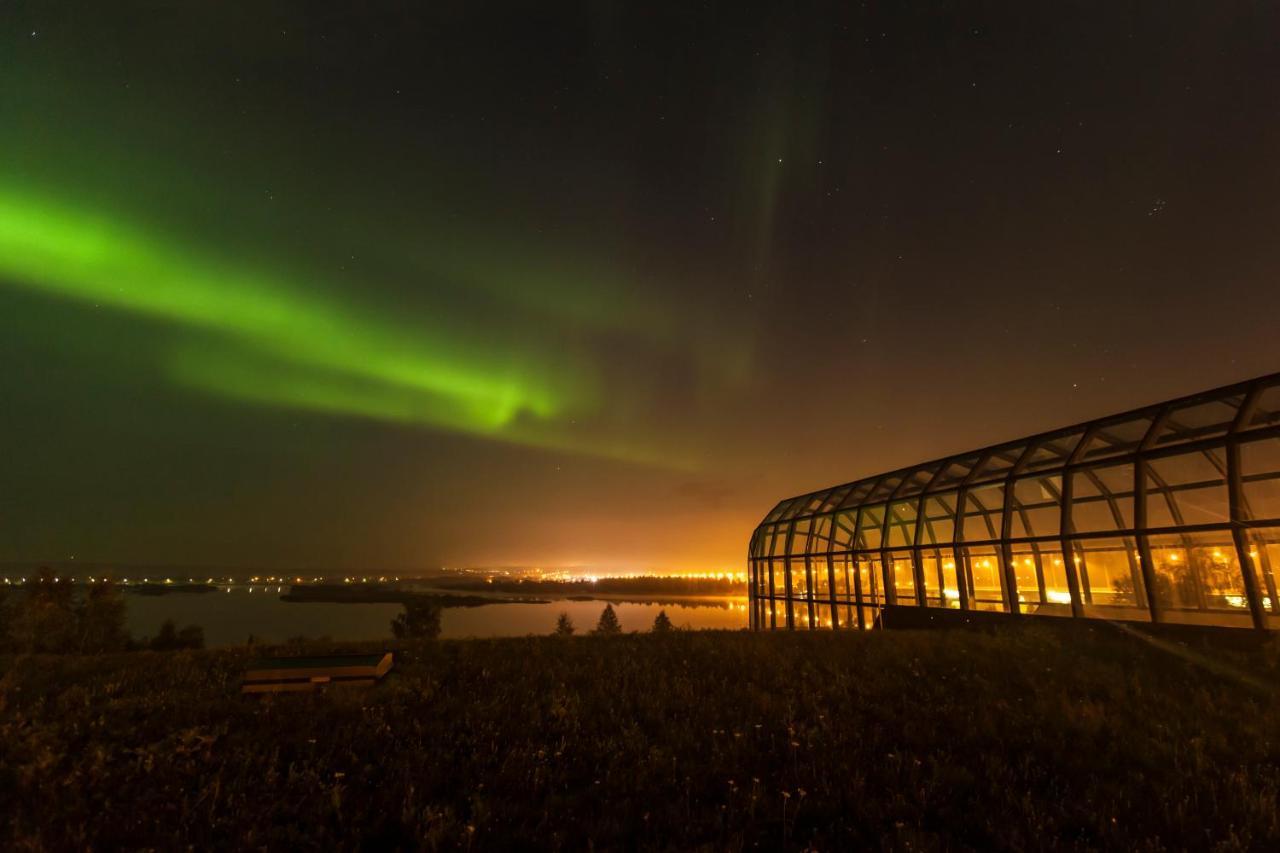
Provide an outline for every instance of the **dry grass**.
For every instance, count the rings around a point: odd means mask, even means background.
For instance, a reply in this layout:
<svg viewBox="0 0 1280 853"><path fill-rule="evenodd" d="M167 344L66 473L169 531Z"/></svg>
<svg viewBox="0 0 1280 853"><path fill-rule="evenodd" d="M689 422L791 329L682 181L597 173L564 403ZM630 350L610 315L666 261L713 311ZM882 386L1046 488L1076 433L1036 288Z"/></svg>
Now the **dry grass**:
<svg viewBox="0 0 1280 853"><path fill-rule="evenodd" d="M1169 848L1274 849L1280 844L1280 709L1274 696L1224 672L1217 673L1103 628L1065 634L1037 628L990 635L962 632L795 635L719 633L444 642L406 649L389 681L371 691L245 699L235 692L246 650L0 660L0 848L132 847L405 848L799 848ZM1278 682L1274 654L1237 653L1230 665L1269 685Z"/></svg>

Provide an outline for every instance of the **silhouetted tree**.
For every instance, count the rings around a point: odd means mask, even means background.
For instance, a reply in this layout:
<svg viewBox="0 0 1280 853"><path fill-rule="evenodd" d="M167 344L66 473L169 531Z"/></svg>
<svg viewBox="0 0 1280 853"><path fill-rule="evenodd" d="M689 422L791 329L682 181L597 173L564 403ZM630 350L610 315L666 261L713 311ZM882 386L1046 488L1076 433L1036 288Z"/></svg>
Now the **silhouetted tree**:
<svg viewBox="0 0 1280 853"><path fill-rule="evenodd" d="M405 610L390 622L393 634L397 639L417 638L422 639L435 639L441 631L441 608L436 604L424 601L405 601L404 606Z"/></svg>
<svg viewBox="0 0 1280 853"><path fill-rule="evenodd" d="M173 620L169 619L162 624L156 636L149 641L148 646L153 650L162 651L175 649L177 646L177 630L176 625Z"/></svg>
<svg viewBox="0 0 1280 853"><path fill-rule="evenodd" d="M575 631L575 627L567 612L561 612L557 619L554 635L566 637L573 635Z"/></svg>
<svg viewBox="0 0 1280 853"><path fill-rule="evenodd" d="M25 597L12 622L12 638L15 646L21 651L42 653L62 653L74 651L76 647L76 615L73 609L73 588L69 580L58 578L49 567L42 567L25 585Z"/></svg>
<svg viewBox="0 0 1280 853"><path fill-rule="evenodd" d="M11 648L12 608L10 598L6 590L0 587L0 652L7 651Z"/></svg>
<svg viewBox="0 0 1280 853"><path fill-rule="evenodd" d="M600 635L616 635L621 633L621 626L614 610L611 604L607 604L605 609L602 612L594 633Z"/></svg>
<svg viewBox="0 0 1280 853"><path fill-rule="evenodd" d="M203 629L199 626L190 625L178 630L173 620L166 620L160 628L156 636L149 641L148 646L151 650L162 651L170 651L182 649L198 649L203 647L204 643Z"/></svg>
<svg viewBox="0 0 1280 853"><path fill-rule="evenodd" d="M112 581L90 585L82 603L77 610L78 634L78 650L83 653L94 653L124 650L129 644L125 618L126 606L121 590Z"/></svg>
<svg viewBox="0 0 1280 853"><path fill-rule="evenodd" d="M179 648L194 649L202 649L205 643L203 629L200 625L187 625L178 631L178 638Z"/></svg>
<svg viewBox="0 0 1280 853"><path fill-rule="evenodd" d="M654 621L652 630L656 633L668 633L674 630L674 626L664 610L660 610Z"/></svg>

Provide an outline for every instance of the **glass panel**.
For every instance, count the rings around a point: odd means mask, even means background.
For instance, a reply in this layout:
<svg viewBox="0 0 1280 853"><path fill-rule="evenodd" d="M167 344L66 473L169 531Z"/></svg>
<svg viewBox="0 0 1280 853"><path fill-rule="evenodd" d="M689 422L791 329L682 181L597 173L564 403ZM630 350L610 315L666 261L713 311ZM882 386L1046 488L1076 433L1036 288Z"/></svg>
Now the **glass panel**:
<svg viewBox="0 0 1280 853"><path fill-rule="evenodd" d="M851 550L855 539L855 527L857 520L857 509L853 510L844 510L837 513L833 520L833 537L835 550Z"/></svg>
<svg viewBox="0 0 1280 853"><path fill-rule="evenodd" d="M781 516L779 520L784 521L794 519L797 515L801 514L805 507L807 496L800 496L793 499Z"/></svg>
<svg viewBox="0 0 1280 853"><path fill-rule="evenodd" d="M809 535L812 524L812 520L808 518L794 522L793 533L789 541L789 554L802 554L807 552L809 543Z"/></svg>
<svg viewBox="0 0 1280 853"><path fill-rule="evenodd" d="M891 547L899 547L913 545L914 541L917 513L917 503L914 499L909 501L897 501L890 505L889 530L889 537L887 545Z"/></svg>
<svg viewBox="0 0 1280 853"><path fill-rule="evenodd" d="M1272 628L1280 628L1280 591L1277 580L1280 575L1280 528L1270 527L1254 529L1249 532L1249 556L1259 581L1260 589L1263 596L1263 605L1267 613L1268 626Z"/></svg>
<svg viewBox="0 0 1280 853"><path fill-rule="evenodd" d="M883 518L885 509L884 504L879 506L865 507L861 511L858 536L855 547L860 550L873 550L881 548Z"/></svg>
<svg viewBox="0 0 1280 853"><path fill-rule="evenodd" d="M1012 508L1010 532L1013 538L1037 536L1057 536L1060 531L1061 511L1060 507L1061 491L1061 475L1042 475L1015 480L1013 484Z"/></svg>
<svg viewBox="0 0 1280 853"><path fill-rule="evenodd" d="M861 613L865 626L869 628L875 626L881 601L881 573L880 560L876 557L860 555L856 558L856 589L860 594Z"/></svg>
<svg viewBox="0 0 1280 853"><path fill-rule="evenodd" d="M958 495L954 492L933 495L925 499L924 506L925 518L921 532L921 542L928 544L951 544L954 540L954 525L955 503Z"/></svg>
<svg viewBox="0 0 1280 853"><path fill-rule="evenodd" d="M910 550L891 552L889 556L891 574L893 578L897 605L913 606L917 604L912 554Z"/></svg>
<svg viewBox="0 0 1280 853"><path fill-rule="evenodd" d="M1006 610L1001 580L1000 559L995 547L989 546L967 546L961 549L964 555L969 578L970 603L971 609L1001 611Z"/></svg>
<svg viewBox="0 0 1280 853"><path fill-rule="evenodd" d="M1042 615L1071 616L1071 598L1060 549L1056 543L1025 543L1013 546L1013 556L1019 595L1027 613ZM1043 594L1036 574L1037 570L1044 579Z"/></svg>
<svg viewBox="0 0 1280 853"><path fill-rule="evenodd" d="M896 492L899 497L909 497L920 494L932 479L937 468L936 464L916 469L908 474L905 480Z"/></svg>
<svg viewBox="0 0 1280 853"><path fill-rule="evenodd" d="M842 501L847 495L852 488L852 485L844 485L831 490L826 495L819 510L821 512L830 512L840 505Z"/></svg>
<svg viewBox="0 0 1280 853"><path fill-rule="evenodd" d="M1205 451L1150 459L1147 464L1147 525L1152 528L1224 522L1229 521L1229 507L1222 448L1216 448Z"/></svg>
<svg viewBox="0 0 1280 853"><path fill-rule="evenodd" d="M963 540L967 542L975 542L1000 538L1003 514L1004 484L995 484L971 489L966 493L963 523Z"/></svg>
<svg viewBox="0 0 1280 853"><path fill-rule="evenodd" d="M773 556L784 554L787 542L787 535L789 528L789 523L780 523L774 526L769 554Z"/></svg>
<svg viewBox="0 0 1280 853"><path fill-rule="evenodd" d="M1280 438L1268 438L1240 443L1241 469L1244 500L1242 510L1248 519L1280 519Z"/></svg>
<svg viewBox="0 0 1280 853"><path fill-rule="evenodd" d="M1142 582L1139 556L1133 538L1078 539L1072 543L1072 556L1080 583L1085 616L1143 621L1149 621L1150 615Z"/></svg>
<svg viewBox="0 0 1280 853"><path fill-rule="evenodd" d="M1054 437L1043 439L1032 452L1023 470L1030 471L1053 467L1061 467L1065 464L1083 436L1083 430L1076 430Z"/></svg>
<svg viewBox="0 0 1280 853"><path fill-rule="evenodd" d="M1151 536L1149 540L1155 574L1156 595L1162 617L1170 622L1248 627L1252 624L1235 546L1230 531L1217 531Z"/></svg>
<svg viewBox="0 0 1280 853"><path fill-rule="evenodd" d="M1243 398L1241 394L1231 397L1181 406L1169 413L1160 432L1155 441L1155 446L1161 446L1226 434L1232 425Z"/></svg>
<svg viewBox="0 0 1280 853"><path fill-rule="evenodd" d="M980 461L980 457L974 455L947 462L944 469L935 481L932 488L935 491L950 487L954 487L960 483L966 478L973 467Z"/></svg>
<svg viewBox="0 0 1280 853"><path fill-rule="evenodd" d="M922 565L926 595L926 606L959 608L959 593L954 560L950 549L927 548L922 551Z"/></svg>
<svg viewBox="0 0 1280 853"><path fill-rule="evenodd" d="M757 560L753 564L753 572L756 585L756 592L758 596L766 596L769 594L768 589L768 565L767 561Z"/></svg>
<svg viewBox="0 0 1280 853"><path fill-rule="evenodd" d="M1083 461L1136 451L1152 425L1152 419L1149 415L1099 426L1094 432L1082 457Z"/></svg>
<svg viewBox="0 0 1280 853"><path fill-rule="evenodd" d="M785 571L783 561L775 559L769 561L770 587L772 596L780 597L785 595Z"/></svg>
<svg viewBox="0 0 1280 853"><path fill-rule="evenodd" d="M825 497L829 490L804 497L797 502L793 514L797 516L811 515L820 510L824 503Z"/></svg>
<svg viewBox="0 0 1280 853"><path fill-rule="evenodd" d="M1132 527L1132 514L1134 475L1133 464L1124 464L1076 471L1072 475L1072 516L1073 532L1082 533L1117 530Z"/></svg>
<svg viewBox="0 0 1280 853"><path fill-rule="evenodd" d="M805 567L805 562L803 558L789 558L788 565L790 573L791 595L794 598L801 598L806 596L809 588L807 581Z"/></svg>
<svg viewBox="0 0 1280 853"><path fill-rule="evenodd" d="M832 567L835 580L835 594L837 602L841 603L838 609L841 628L856 628L856 617L851 603L854 599L854 571L851 558L844 556L832 558Z"/></svg>
<svg viewBox="0 0 1280 853"><path fill-rule="evenodd" d="M1012 565L1016 581L1018 598L1023 612L1034 613L1042 600L1040 578L1038 572L1039 565L1042 559L1037 544L1020 544L1012 548Z"/></svg>
<svg viewBox="0 0 1280 853"><path fill-rule="evenodd" d="M867 497L867 501L880 501L889 498L901 483L903 478L901 475L891 475L885 475Z"/></svg>
<svg viewBox="0 0 1280 853"><path fill-rule="evenodd" d="M1260 392L1254 411L1248 421L1248 428L1255 428L1280 424L1280 384L1273 384Z"/></svg>
<svg viewBox="0 0 1280 853"><path fill-rule="evenodd" d="M778 503L765 519L765 522L771 522L776 520L782 516L782 515L790 505L793 499L789 498Z"/></svg>
<svg viewBox="0 0 1280 853"><path fill-rule="evenodd" d="M807 553L827 554L831 549L831 537L832 519L830 515L815 517L812 521Z"/></svg>
<svg viewBox="0 0 1280 853"><path fill-rule="evenodd" d="M856 482L841 503L841 508L846 508L859 506L864 503L867 495L875 486L878 481L878 477Z"/></svg>
<svg viewBox="0 0 1280 853"><path fill-rule="evenodd" d="M809 561L809 565L812 582L812 589L815 601L824 603L829 602L830 584L828 559L824 556L812 556Z"/></svg>
<svg viewBox="0 0 1280 853"><path fill-rule="evenodd" d="M1025 450L1025 445L1015 445L994 449L981 465L980 469L974 476L970 478L970 482L981 482L1005 477L1018 461Z"/></svg>

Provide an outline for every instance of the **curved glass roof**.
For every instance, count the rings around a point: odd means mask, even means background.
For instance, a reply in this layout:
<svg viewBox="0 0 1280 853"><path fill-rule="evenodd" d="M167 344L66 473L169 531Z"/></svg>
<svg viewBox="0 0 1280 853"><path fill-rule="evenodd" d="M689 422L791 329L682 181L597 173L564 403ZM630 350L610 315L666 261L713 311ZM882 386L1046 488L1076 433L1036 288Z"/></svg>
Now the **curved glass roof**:
<svg viewBox="0 0 1280 853"><path fill-rule="evenodd" d="M1280 424L1280 373L1261 378L1100 419L915 465L780 501L761 522L761 527L777 522L802 519L858 507L1010 479L1015 476L1060 473L1068 467L1147 454L1156 455L1161 451Z"/></svg>

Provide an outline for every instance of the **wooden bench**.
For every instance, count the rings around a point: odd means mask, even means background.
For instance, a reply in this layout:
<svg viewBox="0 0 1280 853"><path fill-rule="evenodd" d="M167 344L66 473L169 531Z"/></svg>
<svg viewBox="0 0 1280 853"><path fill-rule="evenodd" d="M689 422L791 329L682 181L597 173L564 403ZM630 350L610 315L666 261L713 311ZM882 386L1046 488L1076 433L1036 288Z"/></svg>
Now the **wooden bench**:
<svg viewBox="0 0 1280 853"><path fill-rule="evenodd" d="M386 675L393 663L392 652L370 654L261 659L251 664L244 674L241 687L241 693L286 692L308 691L330 686L342 686L357 687L374 685Z"/></svg>

